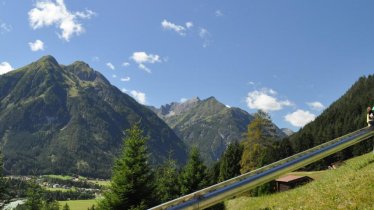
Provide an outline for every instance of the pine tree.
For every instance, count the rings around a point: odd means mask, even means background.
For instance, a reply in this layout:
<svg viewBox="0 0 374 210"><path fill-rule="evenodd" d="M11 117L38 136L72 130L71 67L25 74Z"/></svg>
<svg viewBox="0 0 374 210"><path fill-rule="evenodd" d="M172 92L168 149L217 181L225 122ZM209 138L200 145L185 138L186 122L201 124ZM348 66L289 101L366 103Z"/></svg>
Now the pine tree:
<svg viewBox="0 0 374 210"><path fill-rule="evenodd" d="M28 210L40 210L43 206L43 202L42 197L43 193L41 187L37 184L35 179L32 179L28 188L27 193L27 201L25 202L25 206L26 206Z"/></svg>
<svg viewBox="0 0 374 210"><path fill-rule="evenodd" d="M234 177L240 175L240 170L241 168L240 163L243 151L243 147L237 142L235 142L230 144L227 148L220 161L220 167L219 180L220 182Z"/></svg>
<svg viewBox="0 0 374 210"><path fill-rule="evenodd" d="M266 164L272 163L275 159L271 153L273 152L274 136L275 132L271 122L270 116L266 113L260 110L254 115L254 120L248 125L248 129L247 134L245 139L242 143L243 147L243 151L241 161L241 173L245 173L260 167Z"/></svg>
<svg viewBox="0 0 374 210"><path fill-rule="evenodd" d="M290 142L289 139L290 138L284 138L279 144L279 148L277 148L277 151L274 151L278 153L278 160L281 159L291 156L294 152Z"/></svg>
<svg viewBox="0 0 374 210"><path fill-rule="evenodd" d="M60 209L60 205L59 205L58 201L54 200L52 201L44 201L43 204L43 208L42 206L41 210L58 210Z"/></svg>
<svg viewBox="0 0 374 210"><path fill-rule="evenodd" d="M1 150L0 151L0 200L4 200L6 196L6 185L3 172L3 158Z"/></svg>
<svg viewBox="0 0 374 210"><path fill-rule="evenodd" d="M198 149L195 147L193 147L190 154L188 161L183 170L180 176L181 193L184 195L198 190L203 188L207 186L208 180L207 182L207 177L206 166L204 165L199 153Z"/></svg>
<svg viewBox="0 0 374 210"><path fill-rule="evenodd" d="M70 208L68 204L66 202L64 206L63 205L63 210L70 210Z"/></svg>
<svg viewBox="0 0 374 210"><path fill-rule="evenodd" d="M92 204L92 206L87 209L90 210L95 210L96 209L94 204L93 206Z"/></svg>
<svg viewBox="0 0 374 210"><path fill-rule="evenodd" d="M144 135L138 124L125 131L126 136L124 140L124 144L121 155L116 161L113 169L113 173L110 187L108 192L104 193L104 199L99 204L99 209L109 209L113 210L132 209L144 209L153 204L153 193L154 189L153 182L153 174L148 163L148 153L146 145L147 139Z"/></svg>
<svg viewBox="0 0 374 210"><path fill-rule="evenodd" d="M210 167L207 170L207 178L209 187L211 185L217 184L219 182L219 178L220 170L221 161L219 160Z"/></svg>
<svg viewBox="0 0 374 210"><path fill-rule="evenodd" d="M178 183L178 176L179 176L177 168L176 163L175 161L169 158L158 170L156 183L157 195L159 201L161 202L165 202L173 199L177 197L180 193L180 191Z"/></svg>

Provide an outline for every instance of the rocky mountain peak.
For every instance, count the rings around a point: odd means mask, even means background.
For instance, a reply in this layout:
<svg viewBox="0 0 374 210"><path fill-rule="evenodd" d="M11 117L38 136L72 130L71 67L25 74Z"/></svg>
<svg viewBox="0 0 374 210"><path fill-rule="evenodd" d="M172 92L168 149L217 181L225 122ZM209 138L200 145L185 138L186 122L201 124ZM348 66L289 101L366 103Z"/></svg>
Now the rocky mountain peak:
<svg viewBox="0 0 374 210"><path fill-rule="evenodd" d="M38 63L51 63L55 65L58 65L58 63L56 59L52 56L51 55L47 55L40 58L40 59L35 62Z"/></svg>
<svg viewBox="0 0 374 210"><path fill-rule="evenodd" d="M72 64L65 67L66 69L76 75L80 80L87 81L93 81L97 79L98 77L103 78L103 76L99 73L92 69L87 63L81 61L77 61Z"/></svg>

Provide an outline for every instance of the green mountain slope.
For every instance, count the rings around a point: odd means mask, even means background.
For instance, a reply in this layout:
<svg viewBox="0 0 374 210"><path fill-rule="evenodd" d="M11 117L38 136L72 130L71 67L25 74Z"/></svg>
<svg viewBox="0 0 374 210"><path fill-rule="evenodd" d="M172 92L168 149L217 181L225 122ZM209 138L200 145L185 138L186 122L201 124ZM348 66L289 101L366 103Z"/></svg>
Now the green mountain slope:
<svg viewBox="0 0 374 210"><path fill-rule="evenodd" d="M200 151L202 157L207 164L211 164L219 159L229 143L235 141L241 141L243 133L247 132L247 127L253 118L250 114L245 111L238 108L230 108L221 103L215 97L211 97L204 100L197 98L191 99L183 103L175 103L163 106L159 109L151 108L153 110L170 126L185 143L188 147L196 146ZM284 137L285 135L282 131L273 124L276 131L276 136L280 137Z"/></svg>
<svg viewBox="0 0 374 210"><path fill-rule="evenodd" d="M374 194L374 154L370 153L347 161L346 164L335 170L328 171L319 177L319 179L308 184L292 190L267 196L257 197L252 198L248 197L241 197L227 201L226 206L227 209L243 210L276 209L311 209L316 210L321 209L374 209L374 204L372 195Z"/></svg>
<svg viewBox="0 0 374 210"><path fill-rule="evenodd" d="M36 62L7 74L0 76L0 143L5 155L5 168L8 173L14 174L79 173L83 175L105 177L110 176L113 159L118 153L122 143L123 131L128 128L134 123L140 122L141 126L150 137L148 144L151 154L150 160L156 164L168 157L170 151L173 151L174 158L181 162L185 162L186 156L184 144L167 125L146 107L139 104L132 98L111 85L101 74L95 71L83 62L76 62L68 66L60 65L52 56L45 56Z"/></svg>
<svg viewBox="0 0 374 210"><path fill-rule="evenodd" d="M374 76L372 75L366 77L362 77L341 97L330 106L319 116L312 122L307 125L301 130L290 137L291 141L295 147L295 151L298 152L333 139L363 127L367 126L366 121L366 107L374 105ZM324 168L331 163L340 160L342 160L368 152L372 147L370 141L365 141L361 143L329 157L318 163L311 166L315 169Z"/></svg>

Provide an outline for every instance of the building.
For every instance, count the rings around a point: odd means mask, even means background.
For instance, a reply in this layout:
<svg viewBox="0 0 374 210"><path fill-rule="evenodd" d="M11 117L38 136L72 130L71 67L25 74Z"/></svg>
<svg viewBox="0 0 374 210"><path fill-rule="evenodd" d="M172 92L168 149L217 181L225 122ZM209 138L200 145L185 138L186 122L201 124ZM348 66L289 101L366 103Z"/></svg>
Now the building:
<svg viewBox="0 0 374 210"><path fill-rule="evenodd" d="M275 180L276 184L276 188L278 192L279 192L294 188L298 186L303 185L313 180L313 179L307 176L303 176L287 175L288 176L281 177Z"/></svg>

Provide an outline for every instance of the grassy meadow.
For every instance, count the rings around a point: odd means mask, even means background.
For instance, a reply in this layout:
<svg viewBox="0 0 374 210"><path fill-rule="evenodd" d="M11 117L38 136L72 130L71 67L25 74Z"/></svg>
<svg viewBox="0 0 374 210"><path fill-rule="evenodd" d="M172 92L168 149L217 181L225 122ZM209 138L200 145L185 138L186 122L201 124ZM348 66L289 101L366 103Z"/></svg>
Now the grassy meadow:
<svg viewBox="0 0 374 210"><path fill-rule="evenodd" d="M97 200L93 199L91 200L79 200L63 201L59 201L61 207L59 208L62 208L65 204L66 202L69 206L70 208L70 210L86 210L93 205L97 206Z"/></svg>
<svg viewBox="0 0 374 210"><path fill-rule="evenodd" d="M225 202L226 208L230 210L273 209L311 209L316 210L321 209L374 209L373 194L374 196L374 153L369 153L346 161L346 164L335 170L324 171L319 173L300 172L292 173L296 175L307 175L313 178L317 178L316 180L308 184L289 191L260 197L248 197L242 196Z"/></svg>

